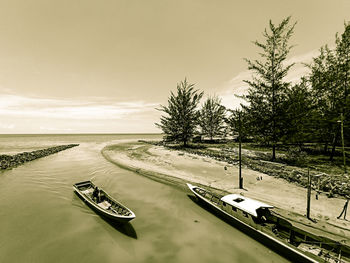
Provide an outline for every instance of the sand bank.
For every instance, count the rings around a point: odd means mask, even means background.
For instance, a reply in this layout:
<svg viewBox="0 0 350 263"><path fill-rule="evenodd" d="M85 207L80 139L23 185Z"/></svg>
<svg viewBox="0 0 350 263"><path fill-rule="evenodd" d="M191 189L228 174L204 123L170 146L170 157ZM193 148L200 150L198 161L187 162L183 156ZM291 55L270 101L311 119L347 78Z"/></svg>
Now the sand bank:
<svg viewBox="0 0 350 263"><path fill-rule="evenodd" d="M306 213L306 189L302 187L289 183L282 179L269 176L265 174L244 168L242 172L245 190L238 189L238 167L210 158L173 150L168 150L161 146L156 146L135 141L124 141L113 145L106 146L102 151L102 153L106 159L124 168L132 170L155 180L176 185L185 188L185 182L190 182L217 189L226 193L241 193L247 197L251 197L275 206L277 212L297 226L304 227L310 227L315 234L331 237L342 242L350 243L350 222L345 220L336 218L342 210L345 200L338 198L329 198L325 195L320 194L317 201L315 197L315 191L312 195L311 206L311 217L316 219L318 223L314 223L304 217Z"/></svg>

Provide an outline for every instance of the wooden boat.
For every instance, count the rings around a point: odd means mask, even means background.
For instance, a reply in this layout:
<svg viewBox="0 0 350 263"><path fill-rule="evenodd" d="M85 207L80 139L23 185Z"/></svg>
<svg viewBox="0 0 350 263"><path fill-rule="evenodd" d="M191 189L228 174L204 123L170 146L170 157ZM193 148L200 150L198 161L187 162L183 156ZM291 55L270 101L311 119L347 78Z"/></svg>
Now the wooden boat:
<svg viewBox="0 0 350 263"><path fill-rule="evenodd" d="M130 209L118 202L110 196L103 190L99 187L100 195L100 200L93 199L93 193L96 186L90 181L82 181L84 182L77 183L73 185L73 188L77 194L96 212L105 217L111 220L121 223L126 223L135 218L135 215Z"/></svg>
<svg viewBox="0 0 350 263"><path fill-rule="evenodd" d="M197 198L198 201L207 206L226 220L227 220L242 231L248 234L257 240L294 262L319 262L316 256L309 253L307 255L296 247L290 244L281 238L278 238L277 230L279 225L287 225L282 219L276 219L272 214L270 210L273 206L236 194L231 194L223 196L220 196L213 193L200 187L187 183L188 187ZM289 238L292 242L291 234Z"/></svg>

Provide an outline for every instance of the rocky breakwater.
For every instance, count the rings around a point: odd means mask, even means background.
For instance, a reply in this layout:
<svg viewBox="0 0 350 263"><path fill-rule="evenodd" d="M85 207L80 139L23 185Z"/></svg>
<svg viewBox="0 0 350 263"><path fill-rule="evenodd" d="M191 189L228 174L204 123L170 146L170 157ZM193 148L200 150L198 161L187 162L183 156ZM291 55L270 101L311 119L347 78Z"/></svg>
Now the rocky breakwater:
<svg viewBox="0 0 350 263"><path fill-rule="evenodd" d="M68 145L64 145L56 146L44 149L32 151L30 152L25 152L13 155L0 155L0 169L6 169L10 168L15 167L24 163L40 158L59 152L73 147L79 146L79 144L70 144Z"/></svg>

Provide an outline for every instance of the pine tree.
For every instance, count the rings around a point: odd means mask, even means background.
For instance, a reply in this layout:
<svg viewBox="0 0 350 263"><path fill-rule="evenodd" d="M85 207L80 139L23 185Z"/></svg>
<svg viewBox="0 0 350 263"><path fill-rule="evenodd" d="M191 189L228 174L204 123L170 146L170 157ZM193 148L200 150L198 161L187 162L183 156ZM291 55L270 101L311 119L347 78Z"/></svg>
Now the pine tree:
<svg viewBox="0 0 350 263"><path fill-rule="evenodd" d="M350 22L345 24L345 28L344 33L339 37L338 35L336 38L336 54L338 59L339 73L339 77L341 81L339 84L340 88L340 92L342 95L342 100L341 104L342 112L345 116L347 101L349 96L350 88Z"/></svg>
<svg viewBox="0 0 350 263"><path fill-rule="evenodd" d="M290 25L290 16L282 21L279 25L275 26L270 19L269 26L269 32L266 28L263 34L266 42L262 43L255 41L254 44L263 50L260 54L262 59L253 61L246 59L248 65L248 69L256 73L253 77L252 81L245 81L250 87L248 91L248 95L244 96L249 105L243 107L249 116L250 121L249 124L255 137L268 144L272 143L272 161L276 158L275 152L277 143L283 129L281 123L284 117L284 111L281 106L285 97L285 92L291 83L284 82L284 78L293 64L287 65L283 63L292 47L287 44L293 32L295 24Z"/></svg>
<svg viewBox="0 0 350 263"><path fill-rule="evenodd" d="M229 109L230 114L228 118L224 119L233 137L239 138L239 134L241 137L241 141L246 141L248 138L249 134L251 134L251 130L248 124L249 123L248 116L245 111L239 110L231 110Z"/></svg>
<svg viewBox="0 0 350 263"><path fill-rule="evenodd" d="M314 136L313 141L324 143L324 151L328 152L328 145L336 142L337 134L337 129L336 120L338 115L336 112L338 108L339 95L338 88L338 63L334 51L328 48L328 46L321 47L319 56L313 59L312 63L308 65L311 70L309 81L311 85L311 95L314 99L315 113L313 120L314 128Z"/></svg>
<svg viewBox="0 0 350 263"><path fill-rule="evenodd" d="M341 97L340 107L341 109L341 116L343 116L344 127L345 129L344 134L349 134L349 130L350 104L350 95L349 97L350 89L350 22L344 24L345 29L343 33L339 38L337 35L336 45L337 43L336 49L336 53L338 58L339 72L339 80L340 78L339 86ZM339 116L337 120L340 120Z"/></svg>
<svg viewBox="0 0 350 263"><path fill-rule="evenodd" d="M286 93L287 97L282 106L285 110L285 117L283 121L284 132L281 138L282 142L291 144L295 144L299 145L300 149L304 143L312 140L315 132L313 122L315 112L313 98L309 90L307 78L302 78L300 83L292 86Z"/></svg>
<svg viewBox="0 0 350 263"><path fill-rule="evenodd" d="M333 51L326 46L321 48L319 56L313 59L313 61L309 66L311 72L309 76L309 80L312 86L312 90L317 108L317 112L315 124L318 128L319 137L325 144L325 151L327 151L329 144L332 144L332 148L330 160L333 160L336 144L338 143L340 135L340 127L339 123L342 115L345 129L344 135L348 134L348 121L350 113L350 98L349 94L350 90L350 23L346 23L344 33L340 36L336 35L336 47Z"/></svg>
<svg viewBox="0 0 350 263"><path fill-rule="evenodd" d="M218 97L214 96L215 97L210 97L204 102L203 106L200 111L199 122L201 129L203 134L209 137L212 142L214 136L223 135L223 131L225 122L225 114L226 110L224 106L221 105L221 101Z"/></svg>
<svg viewBox="0 0 350 263"><path fill-rule="evenodd" d="M186 79L178 84L177 85L177 92L175 95L172 91L168 101L168 106L162 106L157 110L163 111L166 115L161 116L160 122L155 125L162 129L162 130L169 140L181 141L186 148L189 141L193 136L195 134L198 121L199 113L197 110L197 106L199 102L203 95L203 92L199 92L198 90L194 90L194 84L189 84Z"/></svg>

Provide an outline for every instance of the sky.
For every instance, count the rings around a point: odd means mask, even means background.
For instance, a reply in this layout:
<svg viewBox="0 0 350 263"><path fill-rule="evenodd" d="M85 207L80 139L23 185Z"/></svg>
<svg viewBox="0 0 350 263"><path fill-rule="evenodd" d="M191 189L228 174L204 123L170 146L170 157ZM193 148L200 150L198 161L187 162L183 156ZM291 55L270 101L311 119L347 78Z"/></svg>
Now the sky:
<svg viewBox="0 0 350 263"><path fill-rule="evenodd" d="M169 94L176 89L176 85L185 78L197 88L205 93L204 99L210 95L218 95L226 107L237 108L240 102L235 96L244 94L248 89L243 80L252 77L243 58L257 59L259 50L251 41L258 40L263 41L262 33L270 19L276 24L289 15L296 23L295 32L290 41L295 46L289 54L287 62L296 62L296 66L290 71L287 80L295 82L307 71L301 63L308 63L317 54L320 47L326 44L334 46L335 34L344 32L344 22L350 21L350 0L311 0L305 1L269 0L261 1L167 0L55 0L0 0L0 134L31 133L157 133L161 131L153 124L160 119L159 105L166 105Z"/></svg>

